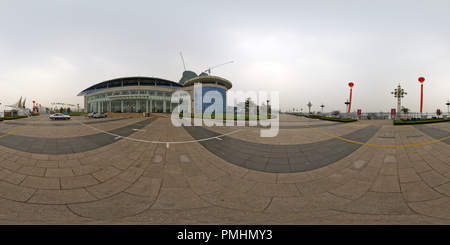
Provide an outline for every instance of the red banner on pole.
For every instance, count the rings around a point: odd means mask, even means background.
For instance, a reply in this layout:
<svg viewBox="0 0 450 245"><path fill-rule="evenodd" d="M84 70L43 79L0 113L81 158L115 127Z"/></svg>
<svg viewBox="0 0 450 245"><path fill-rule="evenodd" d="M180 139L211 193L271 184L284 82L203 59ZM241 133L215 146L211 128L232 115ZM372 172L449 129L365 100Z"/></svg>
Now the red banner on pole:
<svg viewBox="0 0 450 245"><path fill-rule="evenodd" d="M357 115L360 116L362 115L361 110L362 109L358 109L357 111Z"/></svg>
<svg viewBox="0 0 450 245"><path fill-rule="evenodd" d="M422 113L423 103L423 84L421 84L421 93L420 108L420 113Z"/></svg>
<svg viewBox="0 0 450 245"><path fill-rule="evenodd" d="M352 94L352 87L350 90L350 98L348 110L348 112L349 114L351 110L351 106Z"/></svg>
<svg viewBox="0 0 450 245"><path fill-rule="evenodd" d="M418 81L421 83L421 93L420 108L420 113L422 113L423 103L423 83L425 80L425 78L423 77L419 77Z"/></svg>
<svg viewBox="0 0 450 245"><path fill-rule="evenodd" d="M396 114L396 109L391 109L391 116L395 116Z"/></svg>
<svg viewBox="0 0 450 245"><path fill-rule="evenodd" d="M355 85L353 84L355 83L351 82L347 85L350 87L350 100L349 102L348 113L350 113L351 109L352 93L352 87Z"/></svg>

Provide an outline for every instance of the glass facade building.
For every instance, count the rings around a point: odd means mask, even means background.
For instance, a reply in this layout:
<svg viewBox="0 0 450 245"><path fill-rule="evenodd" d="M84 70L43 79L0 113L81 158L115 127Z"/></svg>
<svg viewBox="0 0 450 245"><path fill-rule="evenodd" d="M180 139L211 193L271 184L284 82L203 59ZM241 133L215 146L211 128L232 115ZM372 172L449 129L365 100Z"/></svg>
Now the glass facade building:
<svg viewBox="0 0 450 245"><path fill-rule="evenodd" d="M113 79L96 84L80 92L77 96L84 96L84 112L91 112L118 113L141 113L145 112L156 113L171 113L179 104L171 101L172 94L179 90L188 92L191 97L192 103L191 110L197 113L203 113L208 107L210 112L222 113L226 111L226 93L232 86L231 82L220 77L203 75L191 78L182 84L164 79L149 77L129 77ZM196 85L201 85L201 91ZM223 101L216 101L216 98L221 99Z"/></svg>

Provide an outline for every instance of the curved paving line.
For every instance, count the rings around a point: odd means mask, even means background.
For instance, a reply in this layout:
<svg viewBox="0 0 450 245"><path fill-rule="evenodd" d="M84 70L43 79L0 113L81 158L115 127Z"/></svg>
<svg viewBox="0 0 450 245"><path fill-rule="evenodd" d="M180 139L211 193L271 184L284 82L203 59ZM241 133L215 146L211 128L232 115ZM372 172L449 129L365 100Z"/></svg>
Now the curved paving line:
<svg viewBox="0 0 450 245"><path fill-rule="evenodd" d="M23 127L12 132L3 134L4 135L0 135L0 138L10 135L11 135L19 131L31 126L44 119L43 117L42 119L35 121L34 122Z"/></svg>
<svg viewBox="0 0 450 245"><path fill-rule="evenodd" d="M348 139L330 134L317 129L306 124L302 122L298 121L300 123L316 131L335 138L345 141L357 144L379 147L407 147L416 146L434 143L436 142L443 141L450 139L450 133L448 134L442 133L444 134L436 134L440 136L445 135L449 135L442 138L438 137L439 138L431 136L432 137L436 139L432 141L405 145L383 145L367 143ZM431 133L435 132L431 130L426 130L424 131L428 131ZM428 126L425 126L421 125L421 126L426 127ZM441 130L443 131L441 132L447 132L445 131ZM427 132L421 131L425 133ZM418 127L420 126L415 126Z"/></svg>
<svg viewBox="0 0 450 245"><path fill-rule="evenodd" d="M52 126L50 127L59 126L69 126L78 125L80 124L76 121L74 122L70 120L60 120L59 119L57 123L55 121L49 120L52 123L46 124L33 124L34 127L35 126ZM104 120L96 118L92 118L92 121L84 122L84 124L88 124L88 125L92 124L96 124L103 123L119 121L128 119L130 118L117 118ZM5 125L25 125L32 126L32 125L28 125L27 123L21 122L16 122L13 121L9 122L4 122ZM40 121L44 120L44 118L39 120Z"/></svg>
<svg viewBox="0 0 450 245"><path fill-rule="evenodd" d="M353 142L366 142L376 134L381 128L381 126L368 126L338 138L335 137L331 139L313 143L306 144L286 145L273 145L250 142L226 136L221 137L221 140L201 141L199 143L213 154L233 164L253 170L275 173L290 173L308 171L326 166L342 159L352 153L362 145ZM184 129L195 139L215 137L219 134L203 127L193 126L185 126Z"/></svg>
<svg viewBox="0 0 450 245"><path fill-rule="evenodd" d="M437 140L435 141L442 141L443 143L450 144L450 132L432 127L424 125L418 125L413 127L417 128L416 129L433 138Z"/></svg>
<svg viewBox="0 0 450 245"><path fill-rule="evenodd" d="M22 136L12 134L29 126L37 122L35 122L27 126L13 132L0 136L0 145L17 150L30 153L55 155L62 154L70 154L83 152L103 147L122 139L103 133L99 133L90 135L64 138L46 138ZM150 118L145 120L109 131L108 132L112 134L117 134L126 137L136 132L132 129L141 129L156 120L158 118Z"/></svg>

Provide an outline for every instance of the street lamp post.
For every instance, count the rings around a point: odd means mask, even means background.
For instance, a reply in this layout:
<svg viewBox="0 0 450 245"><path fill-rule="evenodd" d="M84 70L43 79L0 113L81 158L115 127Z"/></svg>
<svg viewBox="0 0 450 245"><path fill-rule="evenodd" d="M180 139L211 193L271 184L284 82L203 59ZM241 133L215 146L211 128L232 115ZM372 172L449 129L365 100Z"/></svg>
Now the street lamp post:
<svg viewBox="0 0 450 245"><path fill-rule="evenodd" d="M346 102L343 103L346 104L347 117L348 117L349 109L348 110L350 103L348 100L348 98Z"/></svg>
<svg viewBox="0 0 450 245"><path fill-rule="evenodd" d="M311 115L310 108L311 110L312 105L313 104L309 101L307 105L309 108L309 114L307 115Z"/></svg>
<svg viewBox="0 0 450 245"><path fill-rule="evenodd" d="M396 115L397 113L396 119L398 120L400 119L401 103L401 98L403 98L405 94L406 96L407 94L407 93L403 91L405 90L401 88L400 83L397 88L390 94L394 94L394 97L397 98L397 110Z"/></svg>
<svg viewBox="0 0 450 245"><path fill-rule="evenodd" d="M322 110L322 116L323 114L323 109L325 106L324 107L323 102L321 106Z"/></svg>
<svg viewBox="0 0 450 245"><path fill-rule="evenodd" d="M448 99L446 104L448 108L448 111L447 118L450 118L449 111L449 107L450 103Z"/></svg>

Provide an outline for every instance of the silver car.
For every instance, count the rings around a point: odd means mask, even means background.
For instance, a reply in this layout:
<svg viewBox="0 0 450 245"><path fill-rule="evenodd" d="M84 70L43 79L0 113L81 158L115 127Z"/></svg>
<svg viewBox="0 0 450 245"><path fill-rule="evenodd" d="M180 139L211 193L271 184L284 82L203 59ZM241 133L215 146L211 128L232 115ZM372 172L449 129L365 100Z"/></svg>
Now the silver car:
<svg viewBox="0 0 450 245"><path fill-rule="evenodd" d="M58 113L50 115L50 119L54 120L59 119L69 120L71 117L69 115L65 115L61 113Z"/></svg>
<svg viewBox="0 0 450 245"><path fill-rule="evenodd" d="M95 118L106 118L107 116L107 114L98 112L96 113L94 113L93 116Z"/></svg>

